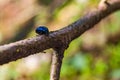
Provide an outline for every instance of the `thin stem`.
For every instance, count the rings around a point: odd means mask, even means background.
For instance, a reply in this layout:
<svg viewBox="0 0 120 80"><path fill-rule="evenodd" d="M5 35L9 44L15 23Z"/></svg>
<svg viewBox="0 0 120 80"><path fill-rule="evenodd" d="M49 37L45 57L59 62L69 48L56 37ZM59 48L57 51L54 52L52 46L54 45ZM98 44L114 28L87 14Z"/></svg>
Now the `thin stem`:
<svg viewBox="0 0 120 80"><path fill-rule="evenodd" d="M62 65L63 54L64 56L63 52L65 51L61 50L58 50L60 51L54 51L52 58L51 71L50 76L50 80L59 80L61 67Z"/></svg>

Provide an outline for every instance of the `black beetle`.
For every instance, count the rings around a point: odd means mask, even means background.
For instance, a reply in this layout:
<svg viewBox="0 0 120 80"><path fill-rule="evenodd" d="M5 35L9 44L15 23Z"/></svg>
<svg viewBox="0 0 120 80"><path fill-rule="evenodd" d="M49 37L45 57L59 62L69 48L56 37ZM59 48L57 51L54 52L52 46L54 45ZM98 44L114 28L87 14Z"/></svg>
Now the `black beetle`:
<svg viewBox="0 0 120 80"><path fill-rule="evenodd" d="M47 27L43 26L40 26L36 28L35 32L40 35L44 35L48 36L49 35L49 31Z"/></svg>

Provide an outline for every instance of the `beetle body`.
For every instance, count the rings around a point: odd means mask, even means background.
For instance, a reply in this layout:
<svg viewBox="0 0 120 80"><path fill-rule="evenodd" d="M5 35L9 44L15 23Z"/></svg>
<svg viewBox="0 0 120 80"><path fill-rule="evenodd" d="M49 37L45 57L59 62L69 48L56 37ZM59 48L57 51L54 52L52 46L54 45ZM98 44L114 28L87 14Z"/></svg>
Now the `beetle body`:
<svg viewBox="0 0 120 80"><path fill-rule="evenodd" d="M47 27L43 26L38 26L40 27L36 28L36 33L40 35L44 35L48 36L49 35L49 31Z"/></svg>

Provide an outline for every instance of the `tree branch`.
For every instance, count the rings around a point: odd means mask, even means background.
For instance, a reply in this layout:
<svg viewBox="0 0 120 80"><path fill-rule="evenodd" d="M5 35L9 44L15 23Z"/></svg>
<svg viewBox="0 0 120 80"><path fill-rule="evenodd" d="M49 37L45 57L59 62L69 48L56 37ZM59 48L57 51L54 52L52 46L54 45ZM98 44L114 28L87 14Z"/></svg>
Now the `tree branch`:
<svg viewBox="0 0 120 80"><path fill-rule="evenodd" d="M51 71L50 76L50 80L59 80L61 67L62 63L62 61L64 54L63 55L64 51L64 48L57 50L54 51L52 58ZM63 50L62 51L62 49L63 49Z"/></svg>
<svg viewBox="0 0 120 80"><path fill-rule="evenodd" d="M57 47L60 45L57 43L61 43L67 45L73 40L81 35L82 33L91 28L101 20L112 13L120 9L120 0L110 0L113 2L111 3L107 7L102 9L100 8L96 9L98 10L92 11L90 12L80 19L72 24L67 26L67 27L64 28L54 32L50 33L50 35L48 36L43 36L45 35L35 37L28 39L23 40L9 44L8 44L1 46L0 47L0 64L4 64L9 62L14 61L18 59L23 58L32 54L34 54L42 51L46 49L51 48Z"/></svg>

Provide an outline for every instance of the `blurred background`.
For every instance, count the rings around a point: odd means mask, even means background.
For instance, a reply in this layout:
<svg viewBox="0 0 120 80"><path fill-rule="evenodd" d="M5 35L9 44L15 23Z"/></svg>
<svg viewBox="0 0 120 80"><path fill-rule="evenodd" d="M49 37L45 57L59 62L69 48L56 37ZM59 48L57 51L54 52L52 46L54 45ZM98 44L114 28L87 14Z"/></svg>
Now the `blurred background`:
<svg viewBox="0 0 120 80"><path fill-rule="evenodd" d="M64 56L63 63L61 71L61 79L59 80L120 80L120 28L119 30L120 24L120 12L116 12L103 20L93 28L86 32L78 38L71 42L69 48L65 51ZM100 0L0 0L0 45L11 43L20 40L36 36L35 29L37 27L40 25L44 25L48 27L50 31L52 31L60 29L77 20L85 14L96 8L99 4ZM51 57L52 49L48 49L50 50L45 50L46 53L41 54L41 53L36 54L23 59L20 59L16 61L3 65L0 66L0 80L49 80L50 67L51 61Z"/></svg>

